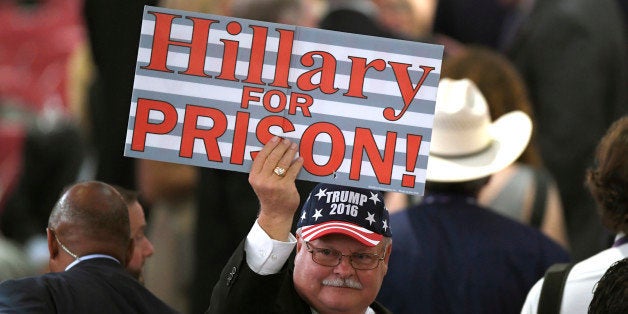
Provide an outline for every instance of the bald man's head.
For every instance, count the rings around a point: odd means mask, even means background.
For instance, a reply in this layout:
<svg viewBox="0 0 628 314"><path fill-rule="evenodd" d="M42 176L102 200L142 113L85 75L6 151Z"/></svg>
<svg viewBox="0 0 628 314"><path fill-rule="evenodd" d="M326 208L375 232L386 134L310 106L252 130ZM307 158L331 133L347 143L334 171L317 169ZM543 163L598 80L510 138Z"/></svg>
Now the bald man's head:
<svg viewBox="0 0 628 314"><path fill-rule="evenodd" d="M57 238L78 256L83 256L89 254L108 254L120 259L124 263L128 257L126 252L130 241L130 227L127 206L119 193L112 187L104 183L96 181L89 181L75 184L67 189L62 195L54 207L50 216L48 226L54 233Z"/></svg>

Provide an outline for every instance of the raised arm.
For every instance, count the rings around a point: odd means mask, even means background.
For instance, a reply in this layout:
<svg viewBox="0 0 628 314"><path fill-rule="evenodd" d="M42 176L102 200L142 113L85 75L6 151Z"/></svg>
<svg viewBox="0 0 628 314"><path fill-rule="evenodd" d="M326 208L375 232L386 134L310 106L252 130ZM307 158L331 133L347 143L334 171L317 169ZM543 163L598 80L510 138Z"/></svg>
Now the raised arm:
<svg viewBox="0 0 628 314"><path fill-rule="evenodd" d="M255 158L249 176L249 182L258 197L260 204L260 210L257 222L271 238L280 241L288 241L294 215L299 205L300 197L295 184L296 177L303 165L302 157L295 158L297 151L297 145L286 139L281 139L275 136L268 142ZM281 175L281 169L286 170ZM277 167L279 171L275 171Z"/></svg>

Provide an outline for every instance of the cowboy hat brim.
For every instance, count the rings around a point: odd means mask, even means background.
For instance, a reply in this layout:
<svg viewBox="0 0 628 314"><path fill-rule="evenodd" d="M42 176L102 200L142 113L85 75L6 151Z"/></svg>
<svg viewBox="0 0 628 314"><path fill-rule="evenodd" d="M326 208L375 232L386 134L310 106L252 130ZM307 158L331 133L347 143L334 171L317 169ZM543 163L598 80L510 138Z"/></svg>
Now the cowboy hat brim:
<svg viewBox="0 0 628 314"><path fill-rule="evenodd" d="M518 158L527 146L532 133L532 123L529 117L521 111L515 111L502 116L491 124L489 128L489 132L492 139L491 144L485 149L473 154L458 157L442 156L430 154L428 161L426 180L437 182L461 182L473 180L485 177L504 169Z"/></svg>

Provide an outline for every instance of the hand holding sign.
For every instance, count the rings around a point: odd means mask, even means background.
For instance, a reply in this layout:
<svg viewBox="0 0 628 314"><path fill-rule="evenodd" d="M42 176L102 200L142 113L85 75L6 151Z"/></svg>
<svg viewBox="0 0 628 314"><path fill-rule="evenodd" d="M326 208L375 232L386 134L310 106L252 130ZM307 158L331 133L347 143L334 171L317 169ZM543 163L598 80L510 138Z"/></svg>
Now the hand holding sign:
<svg viewBox="0 0 628 314"><path fill-rule="evenodd" d="M290 231L294 214L299 204L300 197L295 184L296 177L303 165L303 158L295 158L297 151L297 145L286 139L282 140L275 136L271 139L257 155L254 160L249 175L249 182L253 188L260 202L260 212L258 218L258 223L271 238L282 241L287 241Z"/></svg>

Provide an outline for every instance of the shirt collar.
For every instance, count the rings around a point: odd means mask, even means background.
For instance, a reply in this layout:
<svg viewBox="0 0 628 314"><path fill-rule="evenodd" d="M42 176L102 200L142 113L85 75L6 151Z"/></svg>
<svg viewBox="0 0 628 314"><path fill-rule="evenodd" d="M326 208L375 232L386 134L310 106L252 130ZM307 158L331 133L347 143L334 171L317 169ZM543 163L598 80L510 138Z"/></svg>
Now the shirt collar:
<svg viewBox="0 0 628 314"><path fill-rule="evenodd" d="M65 268L66 272L79 263L86 260L97 258L105 258L113 260L120 264L121 264L119 260L111 256L102 254L89 254L91 255L82 256L77 259L70 264Z"/></svg>
<svg viewBox="0 0 628 314"><path fill-rule="evenodd" d="M376 314L374 310L369 306L365 312L364 314ZM311 308L311 310L312 314L319 314L315 309Z"/></svg>
<svg viewBox="0 0 628 314"><path fill-rule="evenodd" d="M613 247L617 247L625 244L628 243L628 237L622 232L621 232L616 235Z"/></svg>

